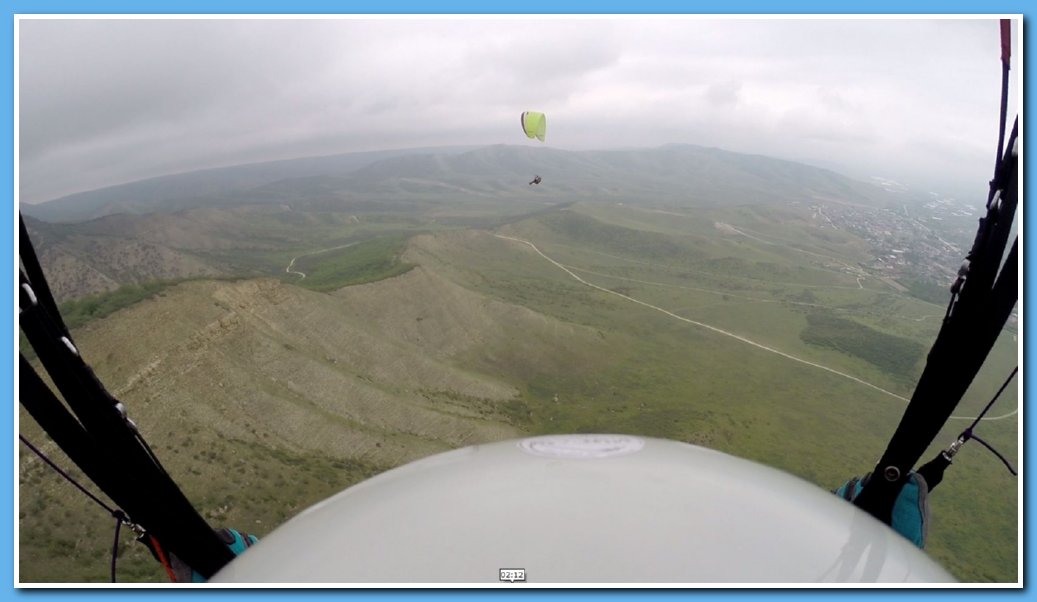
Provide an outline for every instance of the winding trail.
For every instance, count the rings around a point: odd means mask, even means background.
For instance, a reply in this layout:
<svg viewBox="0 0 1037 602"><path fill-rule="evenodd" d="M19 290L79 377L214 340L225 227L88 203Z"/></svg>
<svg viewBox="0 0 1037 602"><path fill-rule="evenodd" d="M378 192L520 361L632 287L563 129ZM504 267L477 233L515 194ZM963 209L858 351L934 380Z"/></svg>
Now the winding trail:
<svg viewBox="0 0 1037 602"><path fill-rule="evenodd" d="M582 284L611 295L617 296L631 302L657 311L677 320L697 326L737 340L741 342L796 362L816 368L856 382L904 402L909 402L909 399L892 392L854 376L808 360L803 359L767 346L736 334L705 323L689 319L662 308L586 281L566 266L546 255L530 241L495 233L495 237L527 245L543 258L565 272L571 277ZM1017 409L1007 414L993 417L983 417L984 422L1009 418L1019 413ZM950 419L963 420L975 420L976 417L951 416Z"/></svg>
<svg viewBox="0 0 1037 602"><path fill-rule="evenodd" d="M297 274L301 276L300 280L305 278L306 274L302 272L291 270L295 262L298 257L296 257L291 260L289 264L286 268L286 273Z"/></svg>
<svg viewBox="0 0 1037 602"><path fill-rule="evenodd" d="M306 274L292 269L296 260L301 257L305 257L352 246L358 243L357 242L354 242L329 248L322 249L308 253L303 254L292 258L286 269L286 273L301 275L300 281L305 278Z"/></svg>
<svg viewBox="0 0 1037 602"><path fill-rule="evenodd" d="M754 302L765 303L784 303L815 307L827 307L821 304L815 303L791 301L780 299L766 299L711 289L656 282L603 273L577 267L571 265L559 264L564 268L587 274L599 276L606 278L654 286L699 292L720 296L742 299Z"/></svg>

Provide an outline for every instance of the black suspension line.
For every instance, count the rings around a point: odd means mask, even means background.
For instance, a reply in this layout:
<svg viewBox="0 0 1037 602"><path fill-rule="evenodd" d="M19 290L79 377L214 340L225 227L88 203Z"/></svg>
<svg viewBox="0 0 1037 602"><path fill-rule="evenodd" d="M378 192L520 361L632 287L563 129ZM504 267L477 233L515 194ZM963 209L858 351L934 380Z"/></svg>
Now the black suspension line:
<svg viewBox="0 0 1037 602"><path fill-rule="evenodd" d="M894 503L912 468L938 434L972 382L1004 327L1018 299L1018 237L1008 246L1018 202L1018 118L1014 124L1006 146L1002 148L1007 107L1009 56L1009 23L1002 19L1002 81L999 138L994 176L991 181L985 216L980 219L975 240L951 289L951 298L943 323L927 359L926 365L902 419L868 482L853 503L890 525Z"/></svg>

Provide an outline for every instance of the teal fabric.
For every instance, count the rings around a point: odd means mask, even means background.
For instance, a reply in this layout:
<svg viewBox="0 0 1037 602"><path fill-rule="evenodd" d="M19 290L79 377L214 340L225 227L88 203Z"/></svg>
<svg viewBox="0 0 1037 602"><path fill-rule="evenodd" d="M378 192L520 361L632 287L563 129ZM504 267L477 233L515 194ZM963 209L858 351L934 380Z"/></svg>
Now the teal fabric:
<svg viewBox="0 0 1037 602"><path fill-rule="evenodd" d="M895 502L892 514L892 528L919 547L924 549L930 520L928 498L928 486L924 478L919 474L911 472ZM834 493L846 500L852 502L860 493L870 477L870 473L862 478L854 477L836 489Z"/></svg>
<svg viewBox="0 0 1037 602"><path fill-rule="evenodd" d="M925 479L916 473L911 473L895 502L892 515L892 525L895 529L920 548L924 548L926 539L929 520L928 489Z"/></svg>
<svg viewBox="0 0 1037 602"><path fill-rule="evenodd" d="M234 539L233 543L228 544L228 546L237 556L244 552L246 548L254 544L258 541L257 537L253 535L247 534L243 536L241 533L233 529L227 529L231 534ZM246 543L246 537L248 538Z"/></svg>
<svg viewBox="0 0 1037 602"><path fill-rule="evenodd" d="M235 555L239 555L252 545L258 542L258 538L250 534L243 534L234 529L228 528L222 528L215 531L223 542L233 551ZM205 583L206 579L198 572L191 570L191 582L196 583Z"/></svg>

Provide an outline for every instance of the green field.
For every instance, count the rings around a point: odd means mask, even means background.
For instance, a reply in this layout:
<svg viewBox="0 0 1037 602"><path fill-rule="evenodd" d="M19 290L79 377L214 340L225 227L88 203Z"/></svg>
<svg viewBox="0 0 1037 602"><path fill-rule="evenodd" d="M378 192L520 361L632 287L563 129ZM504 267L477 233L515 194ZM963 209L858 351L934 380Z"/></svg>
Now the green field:
<svg viewBox="0 0 1037 602"><path fill-rule="evenodd" d="M313 253L301 257L294 263L294 269L306 276L295 281L299 285L316 291L330 291L346 286L372 282L404 273L414 266L400 260L406 240L405 235L393 234L374 238L331 250Z"/></svg>

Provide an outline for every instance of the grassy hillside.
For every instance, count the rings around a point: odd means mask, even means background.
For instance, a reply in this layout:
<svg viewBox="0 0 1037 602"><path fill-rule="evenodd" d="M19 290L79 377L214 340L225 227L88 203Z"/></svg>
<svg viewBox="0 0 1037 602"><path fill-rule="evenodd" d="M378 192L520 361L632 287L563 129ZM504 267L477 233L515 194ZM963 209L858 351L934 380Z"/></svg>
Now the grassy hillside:
<svg viewBox="0 0 1037 602"><path fill-rule="evenodd" d="M156 280L175 280L200 277L282 276L292 258L375 238L384 242L358 248L374 255L394 254L408 234L452 226L428 222L420 216L370 213L296 211L287 206L274 207L250 205L224 209L195 209L172 214L114 215L76 224L52 224L27 218L27 226L54 295L60 303L113 292L124 286L143 285ZM382 265L369 274L358 273L353 276L314 275L327 280L325 289L374 279L397 268ZM312 265L315 260L302 257ZM326 261L323 270L332 264Z"/></svg>
<svg viewBox="0 0 1037 602"><path fill-rule="evenodd" d="M790 261L748 278L740 271L711 270L710 248L672 237L655 245L643 231L620 236L606 224L572 224L591 217L578 215L521 222L500 231L531 242L552 259L601 290L584 285L526 245L484 234L456 234L451 242L424 239L412 248L419 263L434 265L478 290L599 331L612 347L613 369L595 371L593 378L537 374L527 381L532 432L619 431L661 436L701 444L785 469L829 489L850 476L870 470L897 424L913 385L907 375L920 373L918 350L932 343L939 320L919 320L941 310L895 292L848 285L847 277L837 271L799 269ZM933 496L934 517L928 551L964 581L1015 580L1018 482L985 450L976 445L956 461L953 473ZM948 444L989 399L1017 360L1017 345L1008 332L926 459ZM837 350L803 340L811 330L809 316L821 310L862 336ZM979 426L996 448L1017 458L1017 420L1009 419L986 421ZM723 335L698 324L713 326L792 356L842 372L838 375ZM876 344L892 342L907 353L901 364L873 355ZM991 416L1011 414L1019 400L1011 390ZM961 542L983 539L983 552L961 555ZM726 256L746 263L768 245ZM655 248L670 244L669 264L651 259ZM634 303L632 299L650 303L672 315ZM983 503L966 491L986 491ZM847 377L856 377L883 389L869 387ZM631 245L629 236L644 244Z"/></svg>
<svg viewBox="0 0 1037 602"><path fill-rule="evenodd" d="M425 214L403 227L402 217L324 217L285 211L250 223L254 253L240 246L207 249L207 257L267 267L272 278L184 282L79 327L74 334L84 355L141 427L178 482L212 524L242 526L262 535L300 509L372 473L449 448L530 434L606 431L668 438L706 446L786 470L828 490L872 468L897 425L944 308L915 298L859 267L870 258L864 241L843 231L821 229L804 205L670 210L593 202L498 219L494 228L449 227ZM963 581L1016 581L1018 482L980 445L968 444L934 495L929 552ZM24 452L20 459L20 570L23 581L105 580L110 520ZM1018 341L1006 330L972 389L925 458L948 444L986 402L1018 360ZM1013 460L1018 458L1017 392L1011 388L976 432ZM124 580L163 580L162 573L127 536ZM42 435L23 417L20 430L38 442ZM372 273L377 282L336 288ZM306 279L285 271L293 260Z"/></svg>
<svg viewBox="0 0 1037 602"><path fill-rule="evenodd" d="M79 348L112 392L125 403L163 462L202 513L216 524L239 525L261 535L303 508L360 479L412 459L464 445L518 436L526 417L518 390L508 380L466 369L458 358L476 346L501 346L500 339L523 333L543 339L542 345L593 347L597 341L588 333L520 308L480 297L419 269L378 284L352 287L330 296L270 280L231 282L184 282L153 298L92 321L74 331ZM20 519L21 580L101 581L105 578L106 520L24 449L20 460ZM163 580L160 568L130 545L122 579ZM433 333L461 332L446 344L408 332L407 325ZM37 444L46 441L31 420L21 416L21 431ZM520 361L539 361L541 346L533 346ZM404 314L395 299L410 300ZM421 294L431 288L439 289L439 295ZM51 445L46 452L62 457Z"/></svg>

